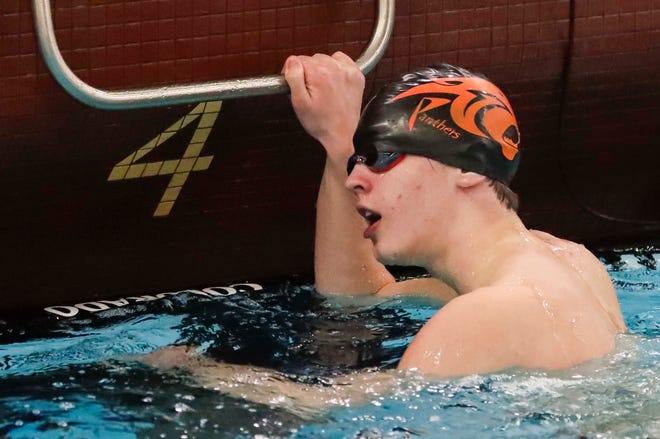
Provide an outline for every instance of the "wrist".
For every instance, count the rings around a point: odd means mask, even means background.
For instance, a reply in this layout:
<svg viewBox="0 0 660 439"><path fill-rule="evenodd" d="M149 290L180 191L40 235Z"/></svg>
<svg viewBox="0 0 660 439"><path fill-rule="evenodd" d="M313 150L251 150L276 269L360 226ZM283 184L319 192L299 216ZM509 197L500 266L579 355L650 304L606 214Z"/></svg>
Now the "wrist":
<svg viewBox="0 0 660 439"><path fill-rule="evenodd" d="M336 169L342 172L345 177L346 169L349 157L353 154L353 150L351 146L351 150L343 150L340 152L336 151L328 152L326 156L326 168Z"/></svg>

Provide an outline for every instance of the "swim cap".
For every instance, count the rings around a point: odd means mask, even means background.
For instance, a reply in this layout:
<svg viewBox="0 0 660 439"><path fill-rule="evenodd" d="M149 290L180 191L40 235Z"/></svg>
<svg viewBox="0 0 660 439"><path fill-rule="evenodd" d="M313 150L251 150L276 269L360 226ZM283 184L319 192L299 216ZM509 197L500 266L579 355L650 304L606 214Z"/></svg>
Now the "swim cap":
<svg viewBox="0 0 660 439"><path fill-rule="evenodd" d="M466 70L447 65L437 68L425 68L404 76L401 81L386 86L368 103L361 117L353 140L357 153L368 153L374 149L379 152L396 152L424 156L461 169L478 173L508 184L514 176L518 166L520 156L518 148L520 137L514 113L505 95L487 79L474 76Z"/></svg>

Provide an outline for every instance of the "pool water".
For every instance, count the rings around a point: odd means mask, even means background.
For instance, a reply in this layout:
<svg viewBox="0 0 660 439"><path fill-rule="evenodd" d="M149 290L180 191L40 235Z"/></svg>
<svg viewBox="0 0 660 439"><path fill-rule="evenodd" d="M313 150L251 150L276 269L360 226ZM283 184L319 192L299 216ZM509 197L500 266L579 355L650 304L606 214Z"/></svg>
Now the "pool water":
<svg viewBox="0 0 660 439"><path fill-rule="evenodd" d="M199 290L159 296L158 300L134 302L93 312L81 310L69 318L42 311L28 320L0 319L0 437L78 438L91 437L115 438L274 437L309 438L562 437L660 437L660 290L659 251L601 253L617 289L629 333L619 337L617 351L605 358L559 372L511 370L500 373L429 382L418 375L389 372L395 381L387 390L340 403L325 410L305 411L253 402L198 386L188 374L154 369L135 361L135 357L172 344L191 344L215 359L276 369L294 382L321 388L350 372L393 368L417 330L437 311L437 304L420 298L398 298L377 302L372 299L340 303L319 297L304 280L266 283L259 288L235 288L231 294L201 294Z"/></svg>

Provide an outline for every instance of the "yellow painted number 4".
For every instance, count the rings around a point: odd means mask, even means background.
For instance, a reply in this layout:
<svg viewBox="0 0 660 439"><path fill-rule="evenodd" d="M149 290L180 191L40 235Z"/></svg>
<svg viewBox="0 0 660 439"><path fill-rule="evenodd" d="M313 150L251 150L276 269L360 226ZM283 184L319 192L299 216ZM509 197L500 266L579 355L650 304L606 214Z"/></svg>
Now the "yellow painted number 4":
<svg viewBox="0 0 660 439"><path fill-rule="evenodd" d="M217 118L221 107L222 101L212 101L198 104L191 111L137 150L132 153L116 164L110 173L107 181L112 181L143 178L161 175L172 175L169 183L153 214L154 217L168 216L190 173L196 171L203 171L208 169L214 155L200 156L201 152ZM137 162L195 120L199 120L197 127L181 159L139 163Z"/></svg>

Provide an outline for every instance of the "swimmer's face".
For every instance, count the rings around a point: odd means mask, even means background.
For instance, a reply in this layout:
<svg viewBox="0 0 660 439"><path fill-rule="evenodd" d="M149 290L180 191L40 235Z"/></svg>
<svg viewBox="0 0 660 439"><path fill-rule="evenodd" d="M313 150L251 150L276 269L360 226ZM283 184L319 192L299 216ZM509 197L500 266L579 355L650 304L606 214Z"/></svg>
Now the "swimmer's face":
<svg viewBox="0 0 660 439"><path fill-rule="evenodd" d="M426 266L432 250L437 247L432 240L445 212L451 210L441 207L448 205L451 185L444 165L421 156L407 155L397 165L384 172L374 172L362 163L357 163L346 181L346 187L352 190L358 197L357 206L358 213L365 219L364 237L373 241L376 258L384 264L415 265Z"/></svg>

